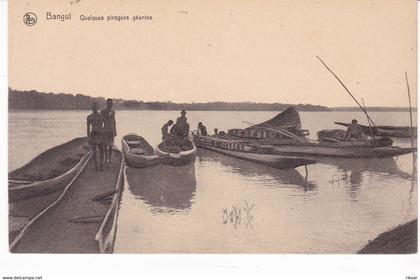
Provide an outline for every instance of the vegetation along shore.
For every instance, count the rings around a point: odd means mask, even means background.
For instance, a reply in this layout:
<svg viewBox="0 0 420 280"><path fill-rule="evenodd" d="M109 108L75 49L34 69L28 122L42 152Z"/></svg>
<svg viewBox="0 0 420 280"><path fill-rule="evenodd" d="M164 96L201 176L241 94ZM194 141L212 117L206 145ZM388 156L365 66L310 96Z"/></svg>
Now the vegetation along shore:
<svg viewBox="0 0 420 280"><path fill-rule="evenodd" d="M116 109L133 110L179 110L183 109L189 111L283 111L291 106L295 107L298 111L356 111L361 110L357 107L327 107L318 105L306 104L261 103L247 102L217 102L195 103L150 102L135 100L114 99L114 106ZM51 93L45 93L34 90L27 91L15 90L9 88L9 110L89 110L93 101L95 101L101 105L105 105L105 98L101 97L93 97L81 94ZM407 111L410 109L403 107L368 107L368 111Z"/></svg>

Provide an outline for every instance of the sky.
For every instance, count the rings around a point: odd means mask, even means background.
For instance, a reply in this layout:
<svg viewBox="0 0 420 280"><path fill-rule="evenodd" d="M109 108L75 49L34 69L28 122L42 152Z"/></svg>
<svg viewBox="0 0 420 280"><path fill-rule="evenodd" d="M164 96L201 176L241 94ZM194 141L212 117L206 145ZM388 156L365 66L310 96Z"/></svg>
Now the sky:
<svg viewBox="0 0 420 280"><path fill-rule="evenodd" d="M399 1L390 0L370 1L366 0L270 1L244 0L184 1L136 1L50 0L22 1L9 1L9 85L12 89L48 92L78 93L95 96L153 101L187 102L238 101L271 103L314 104L328 106L356 106L354 102L340 85L315 57L319 55L343 81L357 99L363 98L367 106L408 106L408 100L404 72L407 71L412 94L416 93L416 1L409 0ZM121 16L149 15L153 20L106 22L108 15ZM27 12L36 13L38 20L34 26L25 26L22 16ZM57 14L72 14L71 20L46 20L46 12ZM80 15L104 16L106 21L82 21ZM415 95L412 104L418 102Z"/></svg>

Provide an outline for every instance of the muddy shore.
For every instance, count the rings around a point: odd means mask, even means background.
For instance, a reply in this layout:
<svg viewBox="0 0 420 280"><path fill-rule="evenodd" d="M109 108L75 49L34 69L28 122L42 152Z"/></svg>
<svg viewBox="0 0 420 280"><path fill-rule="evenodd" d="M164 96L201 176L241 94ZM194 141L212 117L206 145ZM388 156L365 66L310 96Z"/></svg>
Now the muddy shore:
<svg viewBox="0 0 420 280"><path fill-rule="evenodd" d="M416 219L412 221L394 228L381 234L358 251L358 254L416 254L418 249L417 244L418 240L417 235L418 234L417 227L418 220Z"/></svg>

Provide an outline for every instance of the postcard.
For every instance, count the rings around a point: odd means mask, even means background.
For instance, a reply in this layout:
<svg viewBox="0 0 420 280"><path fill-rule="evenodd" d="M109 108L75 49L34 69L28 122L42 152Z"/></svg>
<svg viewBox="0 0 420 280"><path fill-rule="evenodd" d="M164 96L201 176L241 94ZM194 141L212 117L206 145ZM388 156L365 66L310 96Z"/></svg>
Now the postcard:
<svg viewBox="0 0 420 280"><path fill-rule="evenodd" d="M46 0L28 1L18 0L8 2L8 228L10 254L262 254L418 254L417 119L417 20L416 1L173 1L136 1Z"/></svg>

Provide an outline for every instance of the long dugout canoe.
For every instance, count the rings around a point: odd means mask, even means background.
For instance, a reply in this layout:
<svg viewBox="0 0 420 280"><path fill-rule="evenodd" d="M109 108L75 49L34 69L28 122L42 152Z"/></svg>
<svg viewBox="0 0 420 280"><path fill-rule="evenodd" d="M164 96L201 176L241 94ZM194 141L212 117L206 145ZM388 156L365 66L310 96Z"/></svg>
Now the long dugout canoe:
<svg viewBox="0 0 420 280"><path fill-rule="evenodd" d="M332 144L319 144L297 145L285 145L273 146L273 152L284 155L308 157L308 156L317 157L356 158L381 158L392 157L412 153L418 150L415 148L404 148L393 146L389 147L363 146L341 146L338 144L330 143Z"/></svg>
<svg viewBox="0 0 420 280"><path fill-rule="evenodd" d="M86 138L77 138L58 146L52 148L42 153L24 166L9 173L9 186L8 190L9 194L9 200L11 202L38 196L44 195L58 191L68 184L85 165L85 162L89 160L91 153L84 149L86 142ZM32 180L32 177L37 177L38 173L42 173L42 169L49 170L60 162L55 162L58 157L57 155L61 153L64 154L71 150L73 154L82 152L82 154L72 155L76 158L71 158L72 162L66 166L64 170L57 176L51 178L47 178L43 180ZM76 163L73 162L77 158Z"/></svg>
<svg viewBox="0 0 420 280"><path fill-rule="evenodd" d="M237 158L246 160L281 169L292 169L303 165L307 165L315 163L315 160L307 159L301 157L289 156L285 156L278 154L271 153L257 152L255 148L234 140L233 141L218 139L213 137L197 135L194 135L194 141L197 147L203 148L217 152Z"/></svg>

